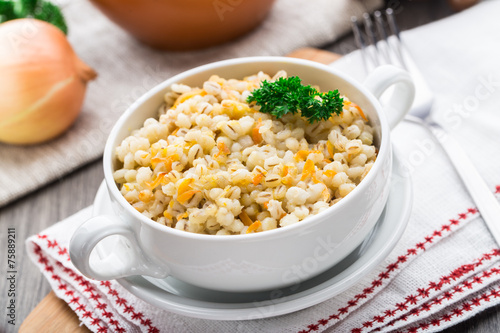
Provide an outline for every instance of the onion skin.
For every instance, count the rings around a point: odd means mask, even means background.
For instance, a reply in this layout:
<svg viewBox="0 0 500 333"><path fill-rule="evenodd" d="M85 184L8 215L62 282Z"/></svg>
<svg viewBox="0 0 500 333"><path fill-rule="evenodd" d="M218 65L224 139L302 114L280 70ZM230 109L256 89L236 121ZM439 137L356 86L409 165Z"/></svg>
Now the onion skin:
<svg viewBox="0 0 500 333"><path fill-rule="evenodd" d="M79 115L85 94L87 82L95 78L97 73L79 59L64 35L60 30L51 24L35 19L17 19L0 24L0 141L13 144L36 144L55 138L69 128Z"/></svg>

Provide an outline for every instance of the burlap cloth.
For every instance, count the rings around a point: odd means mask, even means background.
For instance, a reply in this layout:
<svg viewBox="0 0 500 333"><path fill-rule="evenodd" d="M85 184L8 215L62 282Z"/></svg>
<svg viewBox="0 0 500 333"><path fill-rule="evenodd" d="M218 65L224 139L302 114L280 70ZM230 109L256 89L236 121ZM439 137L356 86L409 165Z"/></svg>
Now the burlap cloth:
<svg viewBox="0 0 500 333"><path fill-rule="evenodd" d="M155 85L178 73L203 64L228 58L263 55L284 55L298 48L306 46L320 46L333 41L350 29L350 17L380 6L382 0L317 0L309 2L297 0L278 0L263 24L249 34L233 42L201 51L176 53L156 51L139 43L110 21L86 0L58 0L58 4L62 7L69 26L69 39L79 57L99 73L98 79L89 84L84 105L81 114L72 128L62 136L45 144L29 147L22 147L0 144L0 207L100 157L108 134L115 121L130 104Z"/></svg>

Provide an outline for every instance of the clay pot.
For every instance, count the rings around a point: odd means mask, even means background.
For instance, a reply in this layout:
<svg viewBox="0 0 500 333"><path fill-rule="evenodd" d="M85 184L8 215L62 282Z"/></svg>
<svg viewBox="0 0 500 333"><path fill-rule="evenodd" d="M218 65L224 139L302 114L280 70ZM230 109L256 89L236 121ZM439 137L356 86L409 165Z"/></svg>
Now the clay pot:
<svg viewBox="0 0 500 333"><path fill-rule="evenodd" d="M91 0L101 11L113 21L145 44L156 48L172 50L190 50L208 47L229 41L250 31L263 21L275 0Z"/></svg>
<svg viewBox="0 0 500 333"><path fill-rule="evenodd" d="M478 0L448 0L448 2L451 7L454 11L460 11L468 8L472 6L478 2Z"/></svg>

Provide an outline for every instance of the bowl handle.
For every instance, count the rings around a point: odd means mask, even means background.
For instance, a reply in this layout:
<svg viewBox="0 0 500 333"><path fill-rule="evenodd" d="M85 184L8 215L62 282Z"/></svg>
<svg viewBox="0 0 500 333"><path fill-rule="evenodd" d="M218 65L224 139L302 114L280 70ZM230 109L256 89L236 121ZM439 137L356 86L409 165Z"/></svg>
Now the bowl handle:
<svg viewBox="0 0 500 333"><path fill-rule="evenodd" d="M391 129L395 127L404 117L408 112L412 106L415 95L415 87L412 79L410 75L407 71L391 65L384 65L376 68L366 79L363 84L376 98L380 99L384 92L388 90L390 87L394 86L394 90L387 101L382 102Z"/></svg>
<svg viewBox="0 0 500 333"><path fill-rule="evenodd" d="M110 215L101 215L92 218L83 223L75 232L70 241L69 249L71 261L78 270L84 275L90 278L98 280L109 280L132 275L146 275L158 278L163 278L168 276L168 272L156 265L146 256L141 248L134 232L129 226L117 217ZM119 241L113 249L112 253L104 258L99 258L91 255L95 247L106 238L115 235L119 235L125 238L126 241Z"/></svg>

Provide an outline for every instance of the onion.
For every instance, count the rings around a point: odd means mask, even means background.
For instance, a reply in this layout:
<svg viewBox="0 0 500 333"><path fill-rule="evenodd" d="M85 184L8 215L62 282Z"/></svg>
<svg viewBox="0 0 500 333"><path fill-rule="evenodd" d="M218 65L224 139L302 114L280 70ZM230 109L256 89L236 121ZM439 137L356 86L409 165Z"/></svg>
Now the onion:
<svg viewBox="0 0 500 333"><path fill-rule="evenodd" d="M97 73L79 59L64 35L58 28L46 22L33 19L17 19L0 24L0 141L16 144L33 144L49 140L61 134L71 126L79 114L84 98L87 82L95 78Z"/></svg>

